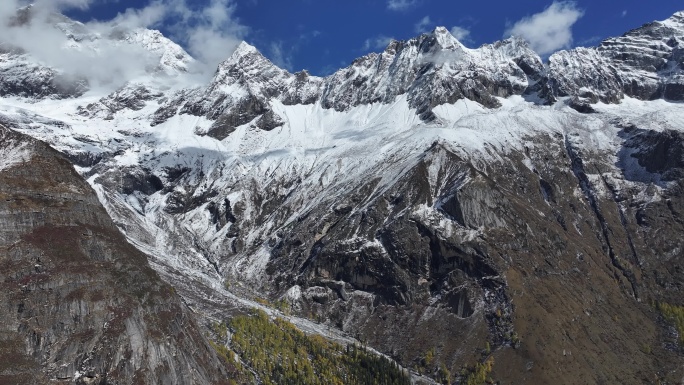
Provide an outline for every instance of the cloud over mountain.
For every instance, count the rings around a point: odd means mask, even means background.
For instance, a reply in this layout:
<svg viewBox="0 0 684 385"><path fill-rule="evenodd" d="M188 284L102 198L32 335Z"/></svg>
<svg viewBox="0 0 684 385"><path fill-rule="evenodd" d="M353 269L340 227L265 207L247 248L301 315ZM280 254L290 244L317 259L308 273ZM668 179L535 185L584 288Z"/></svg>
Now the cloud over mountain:
<svg viewBox="0 0 684 385"><path fill-rule="evenodd" d="M143 8L126 10L109 20L95 20L82 24L65 18L60 13L75 9L87 9L101 0L39 0L31 5L21 0L3 0L0 6L0 44L26 52L38 62L63 73L87 79L92 86L113 83L120 84L147 72L159 62L158 53L151 53L135 44L124 44L119 41L122 31L130 31L139 28L159 28L163 26L170 32L172 39L184 46L196 60L189 69L192 73L211 74L215 69L217 64L229 56L249 30L234 17L235 4L233 0L212 0L201 8L185 0L155 0Z"/></svg>
<svg viewBox="0 0 684 385"><path fill-rule="evenodd" d="M533 49L542 56L550 54L560 49L569 48L573 41L572 30L572 26L584 15L584 11L578 8L575 2L562 1L553 3L542 12L524 18L518 21L508 28L504 34L504 38L513 35L521 37L528 41Z"/></svg>

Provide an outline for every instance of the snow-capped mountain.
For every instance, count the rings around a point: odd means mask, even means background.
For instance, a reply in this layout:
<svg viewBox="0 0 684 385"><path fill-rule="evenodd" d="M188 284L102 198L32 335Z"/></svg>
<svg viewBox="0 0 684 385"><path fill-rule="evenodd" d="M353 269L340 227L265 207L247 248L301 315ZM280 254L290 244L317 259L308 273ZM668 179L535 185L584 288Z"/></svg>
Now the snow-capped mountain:
<svg viewBox="0 0 684 385"><path fill-rule="evenodd" d="M546 64L520 39L512 38L473 49L465 47L443 27L404 42L393 41L382 53L368 54L326 78L281 70L246 42L241 44L204 85L187 74L194 59L154 30L117 31L104 35L81 29L77 22L59 22L70 43L64 49L95 51L129 44L148 52L151 65L111 93L83 81L60 81L61 71L36 61L29 52L6 49L0 58L0 124L47 141L66 154L94 187L105 207L132 244L151 256L151 264L194 305L209 317L218 317L223 306L241 296L285 300L294 312L355 336L411 367L431 348L451 371L478 359L486 342L502 365L496 372L516 383L614 382L628 383L654 364L663 379L681 377L682 355L674 354L650 302L681 303L682 214L682 141L684 122L681 40L684 35L684 13L662 22L654 22L592 47L554 53ZM574 360L555 371L557 358L546 347ZM597 355L602 361L601 371L590 368Z"/></svg>
<svg viewBox="0 0 684 385"><path fill-rule="evenodd" d="M75 57L81 60L46 60L46 53L40 52L36 55L12 40L0 41L0 96L13 95L32 99L81 97L96 84L90 84L94 80L120 86L119 79L123 78L149 82L159 78L175 77L188 71L195 61L180 46L165 37L158 31L139 28L132 29L119 26L98 29L94 29L58 14L34 14L33 7L29 6L20 10L19 15L15 21L17 33L21 33L21 28L26 25L31 26L33 22L41 27L34 28L42 32L31 32L40 36L59 36L45 43L58 45L57 49L62 49L64 57ZM136 64L138 68L127 68L123 66L103 66L100 73L95 67L112 58L125 62L129 61ZM84 72L95 74L89 78ZM80 65L73 69L74 61Z"/></svg>

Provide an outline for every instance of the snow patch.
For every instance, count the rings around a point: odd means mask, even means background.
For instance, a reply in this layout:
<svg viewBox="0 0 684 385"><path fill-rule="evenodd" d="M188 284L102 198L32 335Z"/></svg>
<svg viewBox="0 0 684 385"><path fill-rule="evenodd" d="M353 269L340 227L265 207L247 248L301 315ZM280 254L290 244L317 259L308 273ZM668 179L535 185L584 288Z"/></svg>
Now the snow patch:
<svg viewBox="0 0 684 385"><path fill-rule="evenodd" d="M300 286L299 285L295 285L290 288L289 288L285 294L286 297L290 300L294 302L298 301L301 299L302 295L302 291Z"/></svg>
<svg viewBox="0 0 684 385"><path fill-rule="evenodd" d="M0 146L0 171L10 168L15 165L29 161L32 157L32 153L27 143L25 142L16 142L12 140L11 141Z"/></svg>

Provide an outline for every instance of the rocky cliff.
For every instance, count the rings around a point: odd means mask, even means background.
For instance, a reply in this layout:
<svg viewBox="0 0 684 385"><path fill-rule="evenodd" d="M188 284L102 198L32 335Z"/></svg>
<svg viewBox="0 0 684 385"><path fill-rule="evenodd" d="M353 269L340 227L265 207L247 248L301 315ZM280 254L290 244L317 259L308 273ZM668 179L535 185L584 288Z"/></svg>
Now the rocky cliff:
<svg viewBox="0 0 684 385"><path fill-rule="evenodd" d="M0 384L153 384L228 384L231 366L219 358L200 331L192 314L172 288L161 280L149 266L146 257L127 242L112 222L91 187L76 173L68 160L45 144L0 126L0 320Z"/></svg>

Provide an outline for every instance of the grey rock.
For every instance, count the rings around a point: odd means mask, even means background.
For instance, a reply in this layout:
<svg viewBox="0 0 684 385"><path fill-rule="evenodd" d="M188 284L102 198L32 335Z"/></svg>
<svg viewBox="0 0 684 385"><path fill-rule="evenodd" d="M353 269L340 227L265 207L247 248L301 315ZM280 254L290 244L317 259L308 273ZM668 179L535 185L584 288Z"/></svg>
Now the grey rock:
<svg viewBox="0 0 684 385"><path fill-rule="evenodd" d="M161 93L154 92L145 86L140 84L127 84L105 98L100 99L97 103L93 103L86 106L79 106L78 111L79 115L92 118L96 117L111 120L117 112L127 109L136 111L145 107L147 101L162 97Z"/></svg>
<svg viewBox="0 0 684 385"><path fill-rule="evenodd" d="M226 384L233 367L219 359L200 331L196 321L172 288L161 280L149 266L145 256L127 242L108 216L91 187L75 172L68 160L44 144L0 126L0 150L4 153L21 150L24 155L20 161L0 170L0 317L0 382L18 384L65 382L80 384L162 383L167 384Z"/></svg>

